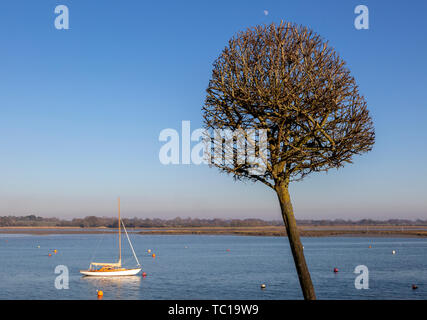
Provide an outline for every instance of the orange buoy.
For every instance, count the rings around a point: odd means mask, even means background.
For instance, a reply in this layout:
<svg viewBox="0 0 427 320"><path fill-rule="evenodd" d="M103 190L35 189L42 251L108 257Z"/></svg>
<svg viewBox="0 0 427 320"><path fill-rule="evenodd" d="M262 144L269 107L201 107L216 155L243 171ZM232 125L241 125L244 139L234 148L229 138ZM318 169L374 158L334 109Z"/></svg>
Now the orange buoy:
<svg viewBox="0 0 427 320"><path fill-rule="evenodd" d="M55 255L57 252L56 248L54 251Z"/></svg>
<svg viewBox="0 0 427 320"><path fill-rule="evenodd" d="M157 256L153 253L152 256L154 258Z"/></svg>
<svg viewBox="0 0 427 320"><path fill-rule="evenodd" d="M334 270L334 273L337 273L338 272L338 268L334 268L333 272Z"/></svg>
<svg viewBox="0 0 427 320"><path fill-rule="evenodd" d="M98 290L97 293L98 298L101 298L103 295L103 291L102 290Z"/></svg>
<svg viewBox="0 0 427 320"><path fill-rule="evenodd" d="M144 277L146 277L147 273L146 275L146 272L143 272L142 275Z"/></svg>
<svg viewBox="0 0 427 320"><path fill-rule="evenodd" d="M369 244L369 248L372 248L371 244L370 246Z"/></svg>
<svg viewBox="0 0 427 320"><path fill-rule="evenodd" d="M51 256L51 253L49 253L48 256Z"/></svg>

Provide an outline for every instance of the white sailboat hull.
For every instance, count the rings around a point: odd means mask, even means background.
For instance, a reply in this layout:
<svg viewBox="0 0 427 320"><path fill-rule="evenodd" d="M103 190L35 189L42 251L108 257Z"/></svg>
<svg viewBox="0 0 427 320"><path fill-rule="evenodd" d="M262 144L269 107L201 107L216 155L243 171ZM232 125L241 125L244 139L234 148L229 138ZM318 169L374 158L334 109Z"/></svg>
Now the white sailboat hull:
<svg viewBox="0 0 427 320"><path fill-rule="evenodd" d="M138 274L142 269L143 268L134 268L136 269L131 269L112 271L95 271L85 270L81 270L80 273L86 276L96 276L101 277L120 276L129 276Z"/></svg>

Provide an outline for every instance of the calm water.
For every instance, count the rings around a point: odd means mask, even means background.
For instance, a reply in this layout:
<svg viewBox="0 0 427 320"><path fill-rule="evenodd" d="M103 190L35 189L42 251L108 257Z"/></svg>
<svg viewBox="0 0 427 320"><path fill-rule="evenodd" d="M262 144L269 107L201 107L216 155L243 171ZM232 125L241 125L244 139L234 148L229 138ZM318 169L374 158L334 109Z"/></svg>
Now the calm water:
<svg viewBox="0 0 427 320"><path fill-rule="evenodd" d="M79 269L86 269L92 259L103 262L113 262L117 257L117 236L112 234L66 235L45 235L41 236L0 234L0 299L96 299L96 290L104 290L104 299L298 299L302 298L287 238L277 237L210 236L130 235L136 252L148 277L104 278L81 277ZM318 298L323 299L427 299L427 239L355 238L333 237L329 238L302 238L305 252ZM366 265L369 269L369 290L357 290L354 285L355 275L354 270L357 265ZM69 290L59 290L54 287L55 276L54 270L57 265L66 265L69 270ZM132 266L134 262L127 241L123 237L125 262ZM157 255L154 259L146 252L149 248ZM418 284L418 290L411 290L412 283ZM338 275L332 272L334 267L340 268ZM264 290L259 289L262 282L268 287ZM54 254L52 249L57 249L58 253ZM396 250L396 254L392 256L392 250Z"/></svg>

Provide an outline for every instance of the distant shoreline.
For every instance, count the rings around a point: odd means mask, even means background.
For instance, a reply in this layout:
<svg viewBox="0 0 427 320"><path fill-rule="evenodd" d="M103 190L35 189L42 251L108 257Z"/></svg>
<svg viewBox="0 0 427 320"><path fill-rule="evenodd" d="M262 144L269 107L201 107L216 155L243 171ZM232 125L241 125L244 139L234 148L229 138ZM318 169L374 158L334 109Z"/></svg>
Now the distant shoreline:
<svg viewBox="0 0 427 320"><path fill-rule="evenodd" d="M307 225L299 227L301 237L331 237L338 236L361 237L413 237L422 238L427 237L427 227L413 226L391 226L387 225L381 226L376 225L368 226L314 226ZM147 235L231 235L254 236L284 236L286 235L284 226L258 226L254 227L170 227L148 228L127 228L132 234ZM20 234L41 235L64 234L91 234L116 233L118 229L103 227L88 228L74 227L50 227L0 227L0 234Z"/></svg>

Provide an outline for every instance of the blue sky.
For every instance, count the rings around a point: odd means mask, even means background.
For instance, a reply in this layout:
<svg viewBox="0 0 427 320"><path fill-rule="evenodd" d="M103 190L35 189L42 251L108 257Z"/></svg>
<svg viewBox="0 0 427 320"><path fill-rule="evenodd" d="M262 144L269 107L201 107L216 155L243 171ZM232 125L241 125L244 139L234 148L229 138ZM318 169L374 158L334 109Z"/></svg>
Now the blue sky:
<svg viewBox="0 0 427 320"><path fill-rule="evenodd" d="M325 38L343 57L365 96L375 124L377 140L373 151L355 159L355 163L337 171L313 175L290 187L298 219L427 218L426 178L427 140L426 120L427 58L427 3L423 1L198 1L1 1L0 7L0 215L22 215L31 214L69 218L90 215L111 216L116 213L116 197L121 196L123 215L131 217L204 217L281 219L276 195L264 185L238 182L205 165L162 165L157 156L163 143L158 140L161 129L173 128L179 131L183 120L191 120L192 130L201 127L201 111L214 60L235 33L248 27L283 20L308 26ZM69 7L70 30L58 30L54 28L55 8L59 3ZM369 7L369 30L356 30L354 9L359 3Z"/></svg>

